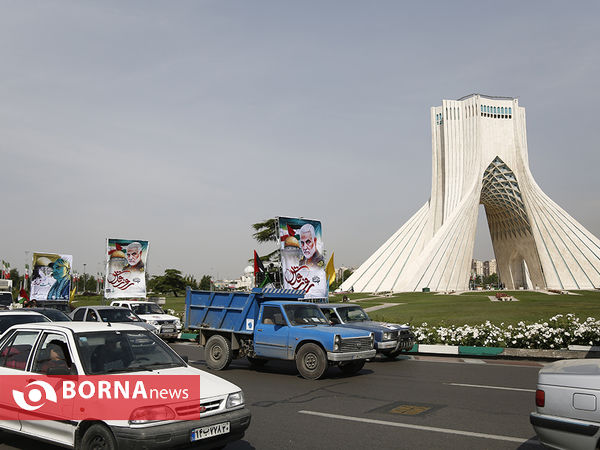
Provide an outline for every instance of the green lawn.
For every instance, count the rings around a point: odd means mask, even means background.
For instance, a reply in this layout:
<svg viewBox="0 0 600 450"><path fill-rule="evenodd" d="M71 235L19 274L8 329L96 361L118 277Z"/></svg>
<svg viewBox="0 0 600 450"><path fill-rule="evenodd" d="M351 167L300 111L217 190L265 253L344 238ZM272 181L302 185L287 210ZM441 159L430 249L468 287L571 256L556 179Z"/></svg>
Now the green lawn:
<svg viewBox="0 0 600 450"><path fill-rule="evenodd" d="M400 323L409 323L415 326L425 322L429 325L475 325L484 323L488 320L495 324L515 324L520 321L528 323L543 322L557 314L573 313L583 319L590 317L600 317L600 291L574 291L582 295L549 295L536 292L522 291L507 292L517 298L519 302L491 302L488 296L495 292L472 292L459 295L436 295L432 293L402 293L387 297L381 297L368 294L353 293L348 296L352 299L368 298L358 303L364 308L385 303L398 303L402 305L387 308L370 313L371 318L377 320ZM183 313L185 306L185 295L177 297L166 297L165 309L173 309L179 315ZM102 296L75 297L74 306L102 304ZM342 295L332 295L329 302L341 302Z"/></svg>
<svg viewBox="0 0 600 450"><path fill-rule="evenodd" d="M519 291L509 292L520 301L516 302L491 302L487 293L468 293L460 295L437 295L425 293L409 293L397 294L390 298L385 298L385 302L392 303L397 302L406 304L400 306L383 309L369 314L373 319L392 322L409 323L413 325L419 325L424 322L430 325L474 325L484 323L488 320L495 324L515 324L522 320L527 323L544 322L554 315L572 313L583 319L590 317L600 317L600 291L576 291L582 295L549 295L535 292ZM364 302L359 303L364 306L371 306L371 301Z"/></svg>

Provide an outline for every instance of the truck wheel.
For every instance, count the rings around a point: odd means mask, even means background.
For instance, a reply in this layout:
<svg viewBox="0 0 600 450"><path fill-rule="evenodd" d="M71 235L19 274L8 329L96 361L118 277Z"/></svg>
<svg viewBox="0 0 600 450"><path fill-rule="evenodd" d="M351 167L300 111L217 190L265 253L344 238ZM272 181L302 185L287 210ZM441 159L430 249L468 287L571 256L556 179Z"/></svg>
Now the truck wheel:
<svg viewBox="0 0 600 450"><path fill-rule="evenodd" d="M307 343L300 348L296 355L296 362L297 368L304 379L320 379L325 373L328 366L326 355L322 348L315 344L311 343Z"/></svg>
<svg viewBox="0 0 600 450"><path fill-rule="evenodd" d="M205 360L209 368L216 370L222 370L227 368L231 362L233 356L230 343L227 339L220 335L213 335L208 340L204 349L205 355Z"/></svg>
<svg viewBox="0 0 600 450"><path fill-rule="evenodd" d="M247 357L247 358L249 362L252 367L261 367L265 365L268 361L267 359L252 357Z"/></svg>
<svg viewBox="0 0 600 450"><path fill-rule="evenodd" d="M339 367L344 374L348 375L352 375L358 372L363 368L365 364L365 360L359 360L361 361L356 361L343 364L342 363Z"/></svg>
<svg viewBox="0 0 600 450"><path fill-rule="evenodd" d="M81 450L116 450L117 446L116 441L111 431L106 426L99 424L94 424L87 429L83 436L81 443Z"/></svg>

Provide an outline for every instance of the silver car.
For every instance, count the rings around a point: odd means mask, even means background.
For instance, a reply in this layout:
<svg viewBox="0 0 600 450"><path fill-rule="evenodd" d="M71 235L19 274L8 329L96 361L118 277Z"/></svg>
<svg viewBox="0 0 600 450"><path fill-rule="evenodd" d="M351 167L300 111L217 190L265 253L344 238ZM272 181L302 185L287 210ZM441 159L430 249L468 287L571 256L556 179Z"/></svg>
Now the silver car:
<svg viewBox="0 0 600 450"><path fill-rule="evenodd" d="M546 366L539 371L536 395L536 411L530 414L530 421L538 436L541 443L550 448L559 449L595 449L600 448L600 406L598 402L600 395L600 359L578 359L557 361Z"/></svg>
<svg viewBox="0 0 600 450"><path fill-rule="evenodd" d="M156 334L158 333L159 329L153 325L149 324L144 321L132 311L127 308L102 305L96 305L92 306L86 306L77 308L71 312L70 317L73 321L101 322L110 323L128 323L140 326L141 327Z"/></svg>

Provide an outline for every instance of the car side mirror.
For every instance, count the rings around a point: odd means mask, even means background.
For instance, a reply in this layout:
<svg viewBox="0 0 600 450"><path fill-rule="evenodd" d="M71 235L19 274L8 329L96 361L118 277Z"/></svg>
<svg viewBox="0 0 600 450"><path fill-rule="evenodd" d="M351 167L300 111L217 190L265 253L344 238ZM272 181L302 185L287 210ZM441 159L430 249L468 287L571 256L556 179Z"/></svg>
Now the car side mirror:
<svg viewBox="0 0 600 450"><path fill-rule="evenodd" d="M274 315L274 324L280 326L285 326L286 324L286 323L282 315L277 313L275 314Z"/></svg>
<svg viewBox="0 0 600 450"><path fill-rule="evenodd" d="M340 324L340 321L336 318L338 317L331 317L330 320L330 324L334 325L335 324Z"/></svg>

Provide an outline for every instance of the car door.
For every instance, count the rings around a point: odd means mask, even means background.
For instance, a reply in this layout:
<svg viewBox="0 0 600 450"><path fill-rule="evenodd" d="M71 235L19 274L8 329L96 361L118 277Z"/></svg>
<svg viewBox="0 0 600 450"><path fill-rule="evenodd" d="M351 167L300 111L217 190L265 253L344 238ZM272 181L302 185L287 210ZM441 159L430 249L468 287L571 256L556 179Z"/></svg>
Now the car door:
<svg viewBox="0 0 600 450"><path fill-rule="evenodd" d="M255 329L255 346L254 344L255 353L259 356L267 358L288 359L288 351L289 327L285 321L284 315L279 306L264 306L258 326Z"/></svg>
<svg viewBox="0 0 600 450"><path fill-rule="evenodd" d="M69 445L73 445L74 431L78 423L72 420L73 414L73 401L61 400L56 403L48 402L44 405L44 416L36 415L36 411L28 412L21 412L19 416L21 420L21 431L30 434L55 442ZM33 379L37 375L49 375L50 368L65 367L69 374L76 375L77 371L73 356L73 349L64 333L52 331L53 332L44 332L39 341L30 364L30 370ZM62 379L57 376L56 381L51 383L58 397L61 398ZM59 366L52 360L51 353L55 349L61 349L58 360L62 361ZM53 420L40 420L49 415Z"/></svg>
<svg viewBox="0 0 600 450"><path fill-rule="evenodd" d="M4 341L0 347L0 376L7 375L26 375L27 363L31 356L32 351L39 336L40 331L19 330L14 332L8 337ZM11 417L15 417L15 420L0 420L0 428L17 431L21 430L21 424L18 418L18 407L13 403L8 401L8 397L3 397L4 401L0 401L0 419Z"/></svg>

